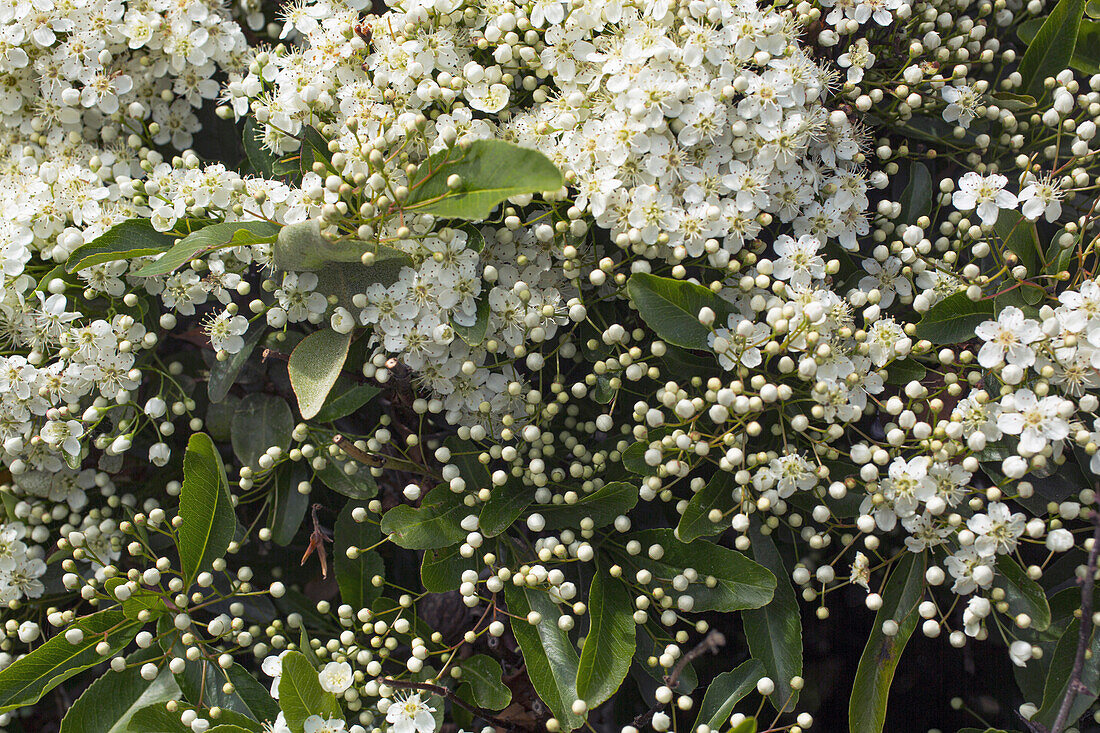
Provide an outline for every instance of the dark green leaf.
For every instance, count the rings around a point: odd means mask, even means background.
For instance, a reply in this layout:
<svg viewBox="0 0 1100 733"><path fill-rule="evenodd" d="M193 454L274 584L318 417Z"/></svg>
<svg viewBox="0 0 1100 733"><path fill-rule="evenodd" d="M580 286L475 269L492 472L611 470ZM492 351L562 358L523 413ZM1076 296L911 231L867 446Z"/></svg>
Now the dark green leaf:
<svg viewBox="0 0 1100 733"><path fill-rule="evenodd" d="M370 522L356 522L352 514L356 508L365 508L364 504L350 500L345 504L336 521L334 531L333 565L342 601L355 609L369 608L374 599L381 595L382 588L374 586L371 581L374 576L384 574L384 562L376 549L366 550L380 541L381 533L377 525ZM350 546L360 550L354 559L348 557L347 551Z"/></svg>
<svg viewBox="0 0 1100 733"><path fill-rule="evenodd" d="M292 542L304 518L310 503L310 496L297 491L299 484L309 478L308 466L303 462L295 462L287 466L281 467L276 477L272 497L271 517L269 523L272 533L271 540L278 545L285 546Z"/></svg>
<svg viewBox="0 0 1100 733"><path fill-rule="evenodd" d="M184 458L184 478L179 501L179 513L182 523L178 531L179 554L188 585L202 571L208 568L213 561L223 555L233 538L236 526L236 521L224 466L213 441L204 433L194 433L190 437Z"/></svg>
<svg viewBox="0 0 1100 733"><path fill-rule="evenodd" d="M1077 36L1077 43L1070 61L1069 66L1087 74L1100 73L1100 48L1097 44L1100 40L1100 24L1094 20L1082 19ZM1026 43L1030 43L1034 39L1047 16L1039 16L1026 21L1017 27L1017 36ZM1091 18L1098 17L1089 13L1090 6L1095 9L1100 8L1100 0L1088 0L1085 7L1085 13Z"/></svg>
<svg viewBox="0 0 1100 733"><path fill-rule="evenodd" d="M133 274L137 276L147 276L166 275L185 265L195 258L224 247L233 246L243 246L272 241L281 228L278 224L265 221L248 221L246 222L226 222L207 226L184 237L156 261L148 263Z"/></svg>
<svg viewBox="0 0 1100 733"><path fill-rule="evenodd" d="M299 165L295 155L282 158L266 148L262 144L262 128L251 116L246 119L242 141L246 156L255 171L264 178L273 179L299 173Z"/></svg>
<svg viewBox="0 0 1100 733"><path fill-rule="evenodd" d="M230 681L234 684L236 694L244 703L255 719L262 721L267 720L272 721L277 717L279 710L278 704L271 696L268 689L262 685L247 671L239 665L234 664L226 671Z"/></svg>
<svg viewBox="0 0 1100 733"><path fill-rule="evenodd" d="M365 500L374 497L377 493L377 484L370 473L370 469L351 460L342 460L334 458L329 458L325 467L315 473L316 478L331 490L354 500ZM352 474L346 472L349 467L355 470Z"/></svg>
<svg viewBox="0 0 1100 733"><path fill-rule="evenodd" d="M487 537L494 537L507 530L534 501L536 489L517 480L510 480L503 485L492 487L489 500L485 502L479 515L479 529ZM467 486L477 486L482 484L468 482Z"/></svg>
<svg viewBox="0 0 1100 733"><path fill-rule="evenodd" d="M333 694L324 690L320 685L317 671L302 652L291 651L282 656L282 673L279 685L279 704L284 714L288 726L292 733L303 733L303 722L312 715L319 715L324 718L340 716L339 707Z"/></svg>
<svg viewBox="0 0 1100 733"><path fill-rule="evenodd" d="M634 557L617 549L611 550L632 575L640 568L648 569L659 582L668 583L687 568L694 568L700 575L699 581L690 585L685 593L694 599L694 611L733 611L764 606L771 601L777 581L767 569L737 552L707 541L684 543L676 539L672 530L652 529L634 532L631 537L641 543L642 553ZM650 559L648 551L652 545L659 545L665 551L659 560ZM704 580L711 575L716 581L713 587L708 587Z"/></svg>
<svg viewBox="0 0 1100 733"><path fill-rule="evenodd" d="M204 659L188 661L183 672L175 675L175 679L186 701L198 708L221 707L226 714L233 714L233 719L224 722L243 722L239 719L259 718L236 692L230 693L223 692L223 687L230 679L227 672L214 662Z"/></svg>
<svg viewBox="0 0 1100 733"><path fill-rule="evenodd" d="M250 324L248 329L244 336L244 344L241 350L234 354L230 354L225 361L215 361L211 367L207 384L207 392L211 403L219 403L224 400L243 367L266 331L267 325L265 319L257 319Z"/></svg>
<svg viewBox="0 0 1100 733"><path fill-rule="evenodd" d="M502 683L502 668L496 660L483 654L477 654L462 661L459 665L462 671L458 692L461 697L484 709L501 710L508 706L512 697L510 689Z"/></svg>
<svg viewBox="0 0 1100 733"><path fill-rule="evenodd" d="M627 291L645 323L663 340L681 347L701 350L709 348L708 339L712 330L700 322L698 317L702 308L708 307L716 313L715 323L723 325L732 308L729 303L707 288L691 282L660 277L645 273L633 273L627 283Z"/></svg>
<svg viewBox="0 0 1100 733"><path fill-rule="evenodd" d="M461 574L467 570L477 571L479 567L478 559L474 557L466 558L462 557L457 546L452 546L433 550L429 549L424 552L421 568L421 579L425 589L432 593L440 593L458 590L461 584Z"/></svg>
<svg viewBox="0 0 1100 733"><path fill-rule="evenodd" d="M521 147L502 140L488 139L452 147L429 156L419 167L409 186L410 194L403 206L442 217L479 221L486 219L497 204L511 196L557 190L564 184L562 174L548 158L538 151ZM459 176L459 185L452 187L447 183L452 176Z"/></svg>
<svg viewBox="0 0 1100 733"><path fill-rule="evenodd" d="M348 379L345 388L341 390L341 383L345 380L341 377L330 392L324 404L317 414L314 419L319 422L330 422L354 413L370 401L381 392L380 388L371 385L363 384L356 385Z"/></svg>
<svg viewBox="0 0 1100 733"><path fill-rule="evenodd" d="M231 441L234 454L243 466L258 469L258 461L270 447L277 446L285 452L290 446L295 423L293 413L285 400L278 396L262 393L250 393L241 400L232 419L232 434Z"/></svg>
<svg viewBox="0 0 1100 733"><path fill-rule="evenodd" d="M1018 69L1023 82L1018 88L1021 92L1039 99L1045 94L1044 79L1055 76L1067 67L1072 59L1085 6L1085 0L1059 0L1029 44Z"/></svg>
<svg viewBox="0 0 1100 733"><path fill-rule="evenodd" d="M169 712L165 707L164 703L157 703L137 710L132 716L127 733L191 733L191 729L181 723L180 712Z"/></svg>
<svg viewBox="0 0 1100 733"><path fill-rule="evenodd" d="M991 96L995 104L1000 107L1014 112L1024 110L1034 109L1037 103L1035 98L1029 95L1019 94L1003 91L992 93Z"/></svg>
<svg viewBox="0 0 1100 733"><path fill-rule="evenodd" d="M747 643L752 657L763 663L769 676L775 683L775 691L768 698L775 709L782 712L794 712L799 693L790 686L790 679L802 675L803 658L801 621L799 604L780 553L770 536L762 534L755 524L750 530L752 554L755 560L770 571L777 579L775 594L771 602L762 608L745 610L742 615Z"/></svg>
<svg viewBox="0 0 1100 733"><path fill-rule="evenodd" d="M925 377L927 370L924 365L912 359L901 359L890 363L887 368L888 374L886 382L890 384L901 386L905 385L912 381L920 381Z"/></svg>
<svg viewBox="0 0 1100 733"><path fill-rule="evenodd" d="M737 703L756 688L757 682L767 674L763 665L755 659L750 659L732 670L719 674L708 687L699 710L697 724L708 724L715 732L727 725Z"/></svg>
<svg viewBox="0 0 1100 733"><path fill-rule="evenodd" d="M141 677L139 664L118 672L107 672L92 683L67 711L60 725L60 733L127 733L131 717L141 708L179 698L180 690L171 673L165 668L153 681L146 681Z"/></svg>
<svg viewBox="0 0 1100 733"><path fill-rule="evenodd" d="M619 516L627 513L636 505L639 497L639 490L636 486L622 482L611 482L592 493L584 496L573 504L549 504L537 506L537 511L544 516L546 529L554 529L578 526L583 519L588 518L592 520L596 528L610 524Z"/></svg>
<svg viewBox="0 0 1100 733"><path fill-rule="evenodd" d="M1034 275L1040 272L1040 264L1042 256L1037 232L1035 224L1027 220L1017 211L1007 210L1000 213L994 227L997 237L1001 239L1006 249L1016 254L1020 264L1026 267L1028 274Z"/></svg>
<svg viewBox="0 0 1100 733"><path fill-rule="evenodd" d="M530 680L539 697L561 723L563 730L569 731L582 726L583 720L572 712L572 704L577 699L576 682L579 657L567 633L559 628L560 610L545 591L527 587L519 588L508 582L504 587L504 592L513 632L520 647ZM531 611L539 612L542 620L536 625L529 624L527 618Z"/></svg>
<svg viewBox="0 0 1100 733"><path fill-rule="evenodd" d="M295 347L288 360L288 371L292 387L297 398L300 412L304 419L313 418L319 413L343 368L351 341L351 333L341 334L327 328L311 333Z"/></svg>
<svg viewBox="0 0 1100 733"><path fill-rule="evenodd" d="M299 156L300 170L303 175L312 171L315 162L321 162L331 169L330 161L331 157L328 147L328 142L313 126L305 126L302 131L301 144Z"/></svg>
<svg viewBox="0 0 1100 733"><path fill-rule="evenodd" d="M734 504L732 491L734 487L733 476L725 471L718 471L702 490L692 495L676 528L676 535L683 542L691 542L702 537L719 534L730 526L724 516L733 508ZM710 520L709 513L716 509L724 514L722 520L716 523Z"/></svg>
<svg viewBox="0 0 1100 733"><path fill-rule="evenodd" d="M1031 628L1037 631L1045 631L1051 624L1051 613L1045 592L1039 584L1029 578L1026 573L1010 556L1002 555L997 557L997 575L994 581L994 587L1003 589L1009 608L1008 613L1013 617L1025 612L1031 619Z"/></svg>
<svg viewBox="0 0 1100 733"><path fill-rule="evenodd" d="M948 297L931 307L917 324L915 334L917 338L930 340L933 344L955 344L974 338L974 329L983 322L994 318L993 299L971 301L964 292L958 292Z"/></svg>
<svg viewBox="0 0 1100 733"><path fill-rule="evenodd" d="M25 656L0 671L0 713L37 702L43 695L74 674L105 661L110 655L97 654L95 647L106 640L114 654L122 649L134 638L142 624L126 618L121 608L113 607L76 620L66 629L81 629L84 638L78 644L70 644L63 632L57 634Z"/></svg>
<svg viewBox="0 0 1100 733"><path fill-rule="evenodd" d="M97 238L79 247L70 255L65 264L65 268L69 273L77 272L92 266L123 259L133 259L138 257L159 254L168 250L172 246L175 236L154 230L151 220L143 218L136 218L123 221L113 226Z"/></svg>
<svg viewBox="0 0 1100 733"><path fill-rule="evenodd" d="M924 591L924 569L923 556L907 552L894 566L883 593L883 604L877 614L858 666L849 705L849 730L853 733L878 733L883 730L890 687L902 653L918 622L916 610ZM886 636L882 629L883 623L889 620L895 621L899 627L895 636Z"/></svg>
<svg viewBox="0 0 1100 733"><path fill-rule="evenodd" d="M1067 694L1079 642L1080 620L1075 618L1069 624L1057 643L1046 680L1041 708L1030 720L1049 729L1057 716L1060 707ZM1089 648L1092 656L1087 656L1081 674L1081 681L1085 690L1079 690L1073 701L1066 724L1070 726L1087 711L1097 699L1097 693L1100 688L1100 635L1092 627Z"/></svg>
<svg viewBox="0 0 1100 733"><path fill-rule="evenodd" d="M442 483L427 494L418 509L403 503L391 509L382 518L381 530L398 545L407 549L437 549L464 541L467 534L458 524L471 510L463 502L462 495L451 491L448 485Z"/></svg>
<svg viewBox="0 0 1100 733"><path fill-rule="evenodd" d="M630 593L622 581L599 569L593 577L588 600L590 625L579 660L575 687L579 699L584 700L592 710L611 697L626 677L635 648L635 624L632 617L633 609Z"/></svg>
<svg viewBox="0 0 1100 733"><path fill-rule="evenodd" d="M930 172L923 163L914 160L909 167L909 181L900 198L901 212L897 220L899 223L910 224L915 224L918 218L931 212L932 199L934 191Z"/></svg>
<svg viewBox="0 0 1100 733"><path fill-rule="evenodd" d="M483 291L481 296L476 300L476 315L475 322L470 326L464 326L457 323L452 320L451 325L456 335L470 346L480 346L485 340L490 314L490 308L487 291Z"/></svg>

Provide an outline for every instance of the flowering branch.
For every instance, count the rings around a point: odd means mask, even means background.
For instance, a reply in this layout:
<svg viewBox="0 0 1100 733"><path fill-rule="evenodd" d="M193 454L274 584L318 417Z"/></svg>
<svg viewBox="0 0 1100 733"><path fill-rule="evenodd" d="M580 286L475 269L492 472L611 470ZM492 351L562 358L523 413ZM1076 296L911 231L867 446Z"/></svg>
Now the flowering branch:
<svg viewBox="0 0 1100 733"><path fill-rule="evenodd" d="M513 731L516 727L511 723L497 717L490 711L467 702L456 695L453 691L446 687L429 683L398 680L390 678L380 679L380 683L399 689L410 689L429 692L447 699L476 716L483 719L497 727Z"/></svg>

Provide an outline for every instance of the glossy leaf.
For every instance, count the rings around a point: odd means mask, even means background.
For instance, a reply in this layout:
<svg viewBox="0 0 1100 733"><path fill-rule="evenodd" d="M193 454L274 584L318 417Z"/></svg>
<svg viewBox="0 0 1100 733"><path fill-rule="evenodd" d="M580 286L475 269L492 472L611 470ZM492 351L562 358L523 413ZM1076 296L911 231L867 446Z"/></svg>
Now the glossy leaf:
<svg viewBox="0 0 1100 733"><path fill-rule="evenodd" d="M242 141L247 160L259 175L267 179L279 178L291 175L296 175L300 170L297 160L292 159L294 155L280 156L262 146L262 131L254 118L250 116L246 120L242 137Z"/></svg>
<svg viewBox="0 0 1100 733"><path fill-rule="evenodd" d="M994 318L994 308L992 299L971 301L964 292L958 292L944 299L930 308L916 325L915 336L920 339L926 339L935 344L954 344L974 338L974 329L983 322Z"/></svg>
<svg viewBox="0 0 1100 733"><path fill-rule="evenodd" d="M657 581L669 582L686 568L693 568L700 574L700 581L689 586L685 593L694 599L694 611L733 611L764 606L771 601L776 585L776 578L767 569L736 551L702 540L684 544L676 539L672 530L651 529L634 532L630 537L641 543L643 551L640 555L632 556L617 550L613 550L620 562L632 575L639 568L649 569ZM665 550L660 559L654 560L648 556L648 548L656 543ZM702 580L708 576L713 576L717 581L712 589Z"/></svg>
<svg viewBox="0 0 1100 733"><path fill-rule="evenodd" d="M495 486L491 489L490 498L484 504L479 515L479 529L487 537L494 537L507 530L534 501L536 489L534 486L527 486L518 481L509 481L501 486ZM480 485L474 482L474 486Z"/></svg>
<svg viewBox="0 0 1100 733"><path fill-rule="evenodd" d="M623 482L611 482L592 493L584 496L573 504L555 504L537 505L536 510L544 516L546 529L554 529L577 526L585 518L591 519L596 528L610 524L619 516L627 513L636 505L639 498L639 490L637 486Z"/></svg>
<svg viewBox="0 0 1100 733"><path fill-rule="evenodd" d="M1044 589L1036 582L1029 578L1023 568L1007 555L1000 555L997 559L997 574L994 580L994 587L1002 589L1005 594L1004 600L1008 605L1008 615L1014 617L1022 613L1027 614L1031 619L1030 627L1036 631L1045 631L1051 624L1051 612Z"/></svg>
<svg viewBox="0 0 1100 733"><path fill-rule="evenodd" d="M633 611L632 598L625 584L617 578L613 578L601 569L593 576L588 599L590 625L579 659L576 681L576 691L579 699L585 700L589 708L593 709L611 697L625 679L635 647L635 625L632 615Z"/></svg>
<svg viewBox="0 0 1100 733"><path fill-rule="evenodd" d="M1018 90L1039 99L1045 95L1044 78L1055 76L1070 65L1078 37L1078 32L1084 11L1085 0L1059 0L1027 47L1018 70L1022 78L1022 83Z"/></svg>
<svg viewBox="0 0 1100 733"><path fill-rule="evenodd" d="M191 729L180 721L180 711L170 712L165 708L164 703L157 703L137 710L132 717L128 727L128 733L191 733Z"/></svg>
<svg viewBox="0 0 1100 733"><path fill-rule="evenodd" d="M447 484L441 484L427 494L418 509L403 503L391 509L382 517L381 530L397 544L407 549L434 549L444 547L464 541L467 534L458 524L470 510L463 502L462 495L452 492Z"/></svg>
<svg viewBox="0 0 1100 733"><path fill-rule="evenodd" d="M474 322L468 326L462 325L452 320L451 325L456 335L470 346L480 346L485 340L491 310L488 298L488 293L483 290L482 295L476 300L476 312Z"/></svg>
<svg viewBox="0 0 1100 733"><path fill-rule="evenodd" d="M71 274L93 266L119 260L159 254L171 248L176 237L154 229L151 220L142 218L124 220L113 226L97 238L78 247L68 258L65 264L65 270Z"/></svg>
<svg viewBox="0 0 1100 733"><path fill-rule="evenodd" d="M320 411L343 368L351 341L351 333L341 334L326 327L309 335L295 347L288 360L288 372L302 418L307 420L316 416Z"/></svg>
<svg viewBox="0 0 1100 733"><path fill-rule="evenodd" d="M184 458L184 476L179 503L179 513L182 523L178 531L179 554L188 584L202 571L208 569L212 562L223 555L233 538L236 522L224 466L213 441L204 433L194 433L190 437Z"/></svg>
<svg viewBox="0 0 1100 733"><path fill-rule="evenodd" d="M702 537L719 534L731 526L725 516L734 506L732 491L734 487L733 476L725 471L718 471L701 490L692 495L676 528L676 535L683 542L691 542ZM709 515L714 509L723 513L723 519L716 523L710 520Z"/></svg>
<svg viewBox="0 0 1100 733"><path fill-rule="evenodd" d="M373 585L372 577L384 574L384 564L377 550L365 550L381 540L381 532L376 524L369 522L356 522L352 514L356 508L364 508L364 504L349 500L341 510L334 526L333 565L342 601L356 609L369 608L374 599L381 595L382 588ZM354 559L348 557L347 551L351 545L361 550Z"/></svg>
<svg viewBox="0 0 1100 733"><path fill-rule="evenodd" d="M269 525L272 532L271 539L276 545L285 546L292 542L304 518L310 504L310 496L298 492L298 485L309 478L308 467L302 462L293 462L288 466L284 466L279 469L271 496L272 504Z"/></svg>
<svg viewBox="0 0 1100 733"><path fill-rule="evenodd" d="M290 447L295 423L293 413L285 400L275 395L257 392L246 395L239 403L232 419L231 438L233 452L242 465L258 469L258 461L270 447L277 446L285 451Z"/></svg>
<svg viewBox="0 0 1100 733"><path fill-rule="evenodd" d="M920 216L930 214L933 194L933 185L931 175L926 165L918 161L913 161L909 167L909 181L901 195L900 201L902 209L897 221L904 224L914 225Z"/></svg>
<svg viewBox="0 0 1100 733"><path fill-rule="evenodd" d="M1027 269L1028 274L1035 275L1041 271L1040 263L1042 256L1038 235L1035 224L1027 220L1017 211L1008 210L1001 212L994 226L994 230L998 238L1002 241L1005 248L1017 255L1020 264Z"/></svg>
<svg viewBox="0 0 1100 733"><path fill-rule="evenodd" d="M356 239L338 239L334 241L322 236L317 220L309 220L301 223L288 225L281 230L273 247L273 259L277 269L287 271L320 271L331 267L334 262L359 266L377 275L376 281L388 285L395 281L402 266L412 265L412 259L406 253L391 247ZM362 265L362 257L367 252L373 252L375 260L372 265Z"/></svg>
<svg viewBox="0 0 1100 733"><path fill-rule="evenodd" d="M37 702L45 694L62 682L79 672L101 663L108 657L97 653L95 647L106 640L113 653L124 648L134 637L143 624L126 618L121 608L113 607L74 621L67 629L81 629L84 638L77 644L70 644L64 631L57 634L26 655L0 671L0 713Z"/></svg>
<svg viewBox="0 0 1100 733"><path fill-rule="evenodd" d="M133 274L137 276L152 276L169 274L196 258L221 248L231 246L244 246L273 241L280 229L280 225L265 221L248 221L244 222L226 222L207 226L184 237L156 261L148 263Z"/></svg>
<svg viewBox="0 0 1100 733"><path fill-rule="evenodd" d="M60 726L60 733L127 733L129 720L140 708L180 698L180 690L171 673L164 668L152 682L141 678L140 666L131 666L120 672L109 671L94 681L72 705L65 714Z"/></svg>
<svg viewBox="0 0 1100 733"><path fill-rule="evenodd" d="M344 496L357 501L369 499L377 495L377 483L370 473L370 469L351 460L342 460L335 458L329 458L325 467L315 473L315 477L330 489ZM354 468L354 472L349 474L346 469L350 466Z"/></svg>
<svg viewBox="0 0 1100 733"><path fill-rule="evenodd" d="M768 674L775 682L775 690L768 699L777 711L794 712L799 693L790 686L790 679L802 675L803 665L802 631L799 602L789 580L790 575L771 536L762 534L757 526L750 529L752 557L776 577L777 584L773 600L762 608L745 610L742 615L746 638L751 656L764 664Z"/></svg>
<svg viewBox="0 0 1100 733"><path fill-rule="evenodd" d="M732 307L711 290L695 283L656 276L646 273L633 273L627 282L627 291L645 323L663 340L675 345L691 349L709 349L708 338L712 330L700 322L698 317L702 308L708 307L716 313L716 324L723 325Z"/></svg>
<svg viewBox="0 0 1100 733"><path fill-rule="evenodd" d="M544 590L526 587L520 588L508 582L504 590L513 632L520 647L530 680L539 697L562 724L563 730L573 730L582 724L582 719L571 711L572 704L577 698L576 684L579 656L567 633L557 626L561 611ZM528 624L527 616L532 611L538 612L543 620L537 625Z"/></svg>
<svg viewBox="0 0 1100 733"><path fill-rule="evenodd" d="M878 733L883 730L890 687L904 647L915 630L919 618L916 609L924 590L924 569L923 556L906 552L901 560L895 564L882 595L883 603L876 616L858 666L849 705L849 730L853 733ZM881 627L888 619L898 623L898 632L892 636L886 636Z"/></svg>
<svg viewBox="0 0 1100 733"><path fill-rule="evenodd" d="M290 651L282 657L282 673L279 685L279 703L291 733L303 733L305 720L312 715L319 715L324 718L340 716L339 707L333 694L324 690L320 685L317 671L302 652Z"/></svg>
<svg viewBox="0 0 1100 733"><path fill-rule="evenodd" d="M1049 729L1057 716L1060 707L1068 691L1079 640L1080 620L1075 618L1069 624L1056 645L1045 683L1041 707L1031 720ZM1081 681L1085 690L1079 690L1070 708L1070 714L1066 722L1070 726L1086 712L1097 699L1097 693L1100 689L1100 635L1093 627L1088 648L1092 655L1087 655L1081 674Z"/></svg>
<svg viewBox="0 0 1100 733"><path fill-rule="evenodd" d="M207 384L207 393L211 403L219 403L223 401L236 380L241 370L267 330L266 320L258 319L251 323L244 336L244 344L241 350L234 354L230 354L225 361L215 361L211 367Z"/></svg>
<svg viewBox="0 0 1100 733"><path fill-rule="evenodd" d="M462 671L458 692L461 697L484 709L501 710L508 706L512 698L511 690L502 682L502 670L500 664L493 658L483 654L477 654L463 660L459 666Z"/></svg>
<svg viewBox="0 0 1100 733"><path fill-rule="evenodd" d="M348 384L341 388L343 379L339 379L329 393L325 402L314 419L319 422L330 422L347 416L359 410L381 392L380 388L367 384L353 384L348 379Z"/></svg>
<svg viewBox="0 0 1100 733"><path fill-rule="evenodd" d="M427 591L433 593L440 593L458 590L461 584L461 574L467 570L479 570L479 563L477 557L464 558L459 554L458 546L425 550L421 566L421 581Z"/></svg>
<svg viewBox="0 0 1100 733"><path fill-rule="evenodd" d="M728 722L737 703L747 695L755 690L758 681L767 674L763 664L754 659L749 659L732 670L719 674L709 685L699 709L697 724L707 724L715 731L722 729Z"/></svg>
<svg viewBox="0 0 1100 733"><path fill-rule="evenodd" d="M403 206L442 217L479 221L486 219L497 204L512 196L558 190L565 181L555 165L542 153L501 140L489 139L455 146L429 156L419 167L409 186L410 194ZM458 186L452 186L453 176L458 176Z"/></svg>

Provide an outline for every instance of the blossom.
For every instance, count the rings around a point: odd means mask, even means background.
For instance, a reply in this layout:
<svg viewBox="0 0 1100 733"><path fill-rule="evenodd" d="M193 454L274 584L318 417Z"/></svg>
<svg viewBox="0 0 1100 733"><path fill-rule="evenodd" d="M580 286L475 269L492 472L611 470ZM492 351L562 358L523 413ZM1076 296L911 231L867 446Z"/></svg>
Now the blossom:
<svg viewBox="0 0 1100 733"><path fill-rule="evenodd" d="M1061 198L1062 194L1056 182L1050 179L1044 179L1031 182L1020 191L1019 200L1023 216L1032 221L1036 221L1042 216L1047 222L1052 222L1059 218L1062 211Z"/></svg>
<svg viewBox="0 0 1100 733"><path fill-rule="evenodd" d="M346 723L343 719L335 718L323 718L319 715L312 715L303 720L303 729L304 733L342 733L345 731Z"/></svg>
<svg viewBox="0 0 1100 733"><path fill-rule="evenodd" d="M1001 502L991 502L984 513L977 513L967 521L967 528L978 536L974 546L979 555L987 557L997 554L1007 554L1015 549L1018 539L1024 532L1025 518L1022 513L1012 513L1008 506Z"/></svg>
<svg viewBox="0 0 1100 733"><path fill-rule="evenodd" d="M329 662L318 674L321 687L329 692L340 695L350 688L353 682L352 667L346 662Z"/></svg>
<svg viewBox="0 0 1100 733"><path fill-rule="evenodd" d="M1043 335L1037 322L1024 316L1023 311L1014 306L1007 306L999 313L997 319L983 322L975 328L975 334L985 342L979 351L978 360L980 365L987 368L996 367L1005 362L1021 367L1029 367L1035 363L1036 353L1030 345L1040 340Z"/></svg>
<svg viewBox="0 0 1100 733"><path fill-rule="evenodd" d="M216 351L224 350L230 354L234 354L240 351L244 345L244 340L243 336L248 329L248 321L243 315L236 315L230 316L228 312L222 312L208 321L206 325L206 331L212 346Z"/></svg>
<svg viewBox="0 0 1100 733"><path fill-rule="evenodd" d="M432 733L436 727L436 721L432 714L436 710L420 699L420 694L413 693L404 698L396 697L386 712L386 720L392 727L393 733Z"/></svg>
<svg viewBox="0 0 1100 733"><path fill-rule="evenodd" d="M993 225L997 220L1001 209L1014 209L1018 204L1016 196L1004 189L1008 182L1007 176L997 174L984 175L971 171L966 173L960 178L957 189L952 196L952 205L961 211L976 210L983 224Z"/></svg>
<svg viewBox="0 0 1100 733"><path fill-rule="evenodd" d="M970 122L976 117L977 109L981 102L981 96L971 85L963 84L952 86L944 86L941 91L941 95L944 101L948 103L942 114L945 121L950 122L958 122L961 127L968 128Z"/></svg>
<svg viewBox="0 0 1100 733"><path fill-rule="evenodd" d="M1039 453L1050 441L1058 441L1068 437L1070 429L1068 421L1061 414L1068 405L1072 409L1072 404L1055 395L1051 395L1040 398L1030 389L1021 389L1012 394L1012 408L1002 403L1002 407L1006 410L997 417L997 425L1005 434L1020 435L1019 444L1020 450L1029 454Z"/></svg>

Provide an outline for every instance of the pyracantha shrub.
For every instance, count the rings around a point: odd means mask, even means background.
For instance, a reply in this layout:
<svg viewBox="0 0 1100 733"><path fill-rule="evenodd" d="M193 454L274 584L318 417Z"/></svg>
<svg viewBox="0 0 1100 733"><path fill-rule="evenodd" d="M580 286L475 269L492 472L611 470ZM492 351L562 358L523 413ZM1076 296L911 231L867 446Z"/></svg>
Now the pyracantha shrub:
<svg viewBox="0 0 1100 733"><path fill-rule="evenodd" d="M1100 539L1100 274L1096 130L1100 112L1100 5L1087 0L467 0L234 2L142 0L0 0L0 602L0 729L73 733L439 733L470 730L734 733L959 728L1059 733L1100 723L1100 612L1094 598Z"/></svg>

